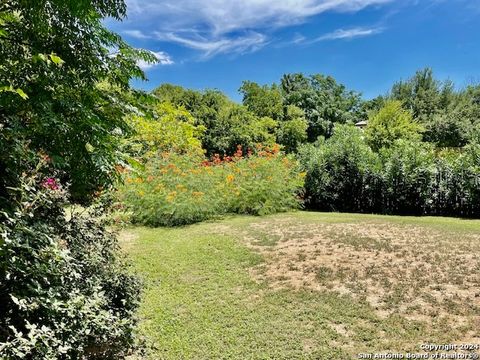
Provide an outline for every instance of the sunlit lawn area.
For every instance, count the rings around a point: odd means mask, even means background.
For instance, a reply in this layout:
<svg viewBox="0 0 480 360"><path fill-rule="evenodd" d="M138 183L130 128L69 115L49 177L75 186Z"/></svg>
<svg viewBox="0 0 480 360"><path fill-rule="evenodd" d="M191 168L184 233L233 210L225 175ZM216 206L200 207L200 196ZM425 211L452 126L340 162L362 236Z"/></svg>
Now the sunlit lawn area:
<svg viewBox="0 0 480 360"><path fill-rule="evenodd" d="M144 279L146 287L140 312L142 332L153 346L151 358L158 359L350 359L362 352L368 353L384 351L421 352L420 345L424 343L480 343L480 221L445 218L423 218L298 212L266 217L237 217L175 229L129 228L121 233L121 244Z"/></svg>

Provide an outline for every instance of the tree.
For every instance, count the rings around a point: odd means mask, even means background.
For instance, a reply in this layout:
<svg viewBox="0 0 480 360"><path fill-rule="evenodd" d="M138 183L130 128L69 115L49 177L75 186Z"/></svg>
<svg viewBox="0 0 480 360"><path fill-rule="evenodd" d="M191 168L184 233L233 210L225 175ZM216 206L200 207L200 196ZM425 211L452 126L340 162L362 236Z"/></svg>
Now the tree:
<svg viewBox="0 0 480 360"><path fill-rule="evenodd" d="M306 78L303 74L288 74L283 76L281 83L282 90L284 97L284 103L287 105L295 105L304 111L309 125L308 130L308 137L309 141L315 141L318 136L331 136L334 124L338 123L343 124L350 122L355 122L360 116L360 107L361 103L360 94L347 90L345 86L337 83L333 77L318 74Z"/></svg>
<svg viewBox="0 0 480 360"><path fill-rule="evenodd" d="M35 163L38 153L48 156L54 169L60 173L62 181L70 183L71 197L77 201L87 202L93 193L112 184L116 178L115 166L120 160L115 150L115 143L119 141L118 134L126 130L123 116L127 110L116 91L107 91L98 84L106 82L123 91L128 91L131 77L145 78L135 62L140 58L153 63L154 57L149 52L132 49L117 35L107 30L102 23L102 18L109 17L120 19L125 16L126 8L122 0L71 1L49 0L30 1L20 0L5 0L0 6L0 90L0 149L0 200L4 205L8 203L7 187L17 186L20 175Z"/></svg>
<svg viewBox="0 0 480 360"><path fill-rule="evenodd" d="M243 94L243 103L251 112L260 117L268 117L278 121L284 117L284 108L282 95L280 90L277 85L274 84L270 86L267 85L261 86L256 83L248 81L244 81L239 91Z"/></svg>
<svg viewBox="0 0 480 360"><path fill-rule="evenodd" d="M403 109L401 101L390 101L392 100L386 102L384 106L377 112L371 114L365 133L368 142L375 151L385 147L390 147L397 139L420 140L423 129L419 124L413 121L411 113Z"/></svg>
<svg viewBox="0 0 480 360"><path fill-rule="evenodd" d="M154 109L154 113L152 117L142 116L132 116L127 119L134 131L132 135L127 141L127 150L131 155L141 158L145 158L156 156L159 151L194 154L203 154L200 139L205 129L201 126L194 126L195 119L183 108L178 108L169 103L158 103Z"/></svg>
<svg viewBox="0 0 480 360"><path fill-rule="evenodd" d="M418 71L410 80L395 83L390 94L390 99L402 101L404 108L412 112L413 118L425 127L424 140L435 144L440 147L462 147L467 143L472 129L478 119L479 107L475 100L475 87L471 86L464 90L456 92L454 84L450 80L440 81L435 78L431 69L427 68Z"/></svg>
<svg viewBox="0 0 480 360"><path fill-rule="evenodd" d="M136 64L139 59L154 62L154 57L149 52L131 49L121 38L104 27L103 18L121 19L127 14L124 0L3 0L0 4L0 299L0 358L5 359L120 359L128 355L134 344L135 311L138 305L139 285L119 257L116 240L97 217L100 210L90 209L86 216L73 212L68 218L64 212L74 202L89 203L98 191L113 184L117 176L116 165L122 161L118 146L123 134L129 130L124 120L126 114L137 110L125 101L133 94L128 85L133 77L145 78Z"/></svg>
<svg viewBox="0 0 480 360"><path fill-rule="evenodd" d="M266 117L259 118L241 105L232 103L220 110L219 117L219 121L207 130L206 137L208 136L208 140L209 144L208 149L210 153L229 154L233 154L240 144L245 151L249 149L254 150L259 143L270 146L272 146L275 142L274 130L278 124L273 119Z"/></svg>
<svg viewBox="0 0 480 360"><path fill-rule="evenodd" d="M412 78L406 81L400 81L393 85L391 93L391 99L401 101L406 109L410 110L414 118L425 124L431 118L442 109L446 109L453 100L453 86L450 81L442 82L434 78L432 69L426 68L416 72Z"/></svg>
<svg viewBox="0 0 480 360"><path fill-rule="evenodd" d="M296 106L290 105L287 108L286 115L284 119L278 123L277 136L277 142L284 146L286 152L296 152L299 146L307 140L307 134L308 124L305 118L304 112Z"/></svg>
<svg viewBox="0 0 480 360"><path fill-rule="evenodd" d="M219 154L231 154L235 152L239 144L246 150L255 148L256 143L262 143L266 145L272 145L275 141L275 130L278 122L267 116L261 116L249 110L246 106L235 103L218 90L207 90L202 92L186 89L168 84L164 84L152 92L161 101L171 101L174 105L183 107L195 118L195 125L205 129L202 139L202 146L208 155Z"/></svg>
<svg viewBox="0 0 480 360"><path fill-rule="evenodd" d="M322 139L315 144L308 144L301 147L299 153L299 158L307 174L305 182L306 198L307 205L311 208L330 211L363 212L380 211L382 202L382 196L381 165L379 155L373 152L365 142L361 130L352 125L337 124L334 129L333 136L326 140Z"/></svg>

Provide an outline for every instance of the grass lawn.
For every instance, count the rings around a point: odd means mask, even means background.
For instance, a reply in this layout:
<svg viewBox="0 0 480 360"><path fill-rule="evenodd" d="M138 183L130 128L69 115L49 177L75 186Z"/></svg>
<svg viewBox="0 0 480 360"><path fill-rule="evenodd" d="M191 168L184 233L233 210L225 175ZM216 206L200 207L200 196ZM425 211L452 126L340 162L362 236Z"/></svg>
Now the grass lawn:
<svg viewBox="0 0 480 360"><path fill-rule="evenodd" d="M146 287L140 312L142 332L153 345L151 359L354 359L358 353L421 351L420 344L480 343L480 221L443 218L425 218L297 212L265 217L237 217L175 229L128 228L121 233L121 244L144 279Z"/></svg>

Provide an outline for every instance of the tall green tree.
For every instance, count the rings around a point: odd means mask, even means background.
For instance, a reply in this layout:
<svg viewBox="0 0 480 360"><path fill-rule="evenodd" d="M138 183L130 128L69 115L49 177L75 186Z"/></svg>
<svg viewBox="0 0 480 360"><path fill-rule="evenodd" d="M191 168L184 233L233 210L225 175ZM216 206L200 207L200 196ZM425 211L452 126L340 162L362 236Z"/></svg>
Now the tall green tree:
<svg viewBox="0 0 480 360"><path fill-rule="evenodd" d="M275 84L270 86L266 85L261 86L256 83L248 81L244 81L240 89L243 96L243 103L251 112L260 117L269 117L275 120L281 120L284 116L284 109L283 98L279 87Z"/></svg>
<svg viewBox="0 0 480 360"><path fill-rule="evenodd" d="M303 110L293 105L289 105L286 109L286 113L282 121L278 122L277 137L277 142L282 145L283 145L286 152L296 152L301 144L307 141L307 135L308 123L305 117Z"/></svg>
<svg viewBox="0 0 480 360"><path fill-rule="evenodd" d="M413 77L405 81L398 82L391 88L390 99L402 101L404 108L410 111L416 120L425 126L424 140L435 144L440 147L461 147L468 143L473 128L478 124L480 116L480 105L478 101L478 87L472 86L456 91L452 81L441 81L435 78L432 69L427 68L417 71Z"/></svg>
<svg viewBox="0 0 480 360"><path fill-rule="evenodd" d="M302 74L288 74L283 76L281 82L281 86L284 97L284 103L287 105L295 105L304 111L308 124L308 137L309 141L315 141L319 135L328 137L332 135L333 127L335 123L345 124L355 122L360 119L360 112L361 98L359 93L353 91L347 90L345 86L339 83L332 77L319 74L307 77Z"/></svg>
<svg viewBox="0 0 480 360"><path fill-rule="evenodd" d="M275 143L275 130L277 122L263 113L252 111L246 106L235 103L218 90L195 91L168 84L163 84L152 92L160 101L166 101L185 108L195 118L195 124L205 129L202 139L202 145L208 155L219 154L231 154L235 152L239 144L245 149L254 149L257 143L268 145Z"/></svg>
<svg viewBox="0 0 480 360"><path fill-rule="evenodd" d="M19 176L35 162L39 152L49 157L52 168L59 172L62 181L70 184L72 199L84 202L98 189L111 185L115 180L115 166L120 160L115 149L118 135L126 130L123 117L127 110L119 94L129 90L129 82L133 77L144 78L144 73L136 66L138 59L153 62L154 58L149 52L133 49L118 36L105 28L101 20L106 17L121 19L126 15L126 7L123 0L78 0L74 1L54 0L4 0L0 5L0 146L0 200L4 205L8 202L7 187L16 186ZM101 86L102 81L111 84L110 91Z"/></svg>

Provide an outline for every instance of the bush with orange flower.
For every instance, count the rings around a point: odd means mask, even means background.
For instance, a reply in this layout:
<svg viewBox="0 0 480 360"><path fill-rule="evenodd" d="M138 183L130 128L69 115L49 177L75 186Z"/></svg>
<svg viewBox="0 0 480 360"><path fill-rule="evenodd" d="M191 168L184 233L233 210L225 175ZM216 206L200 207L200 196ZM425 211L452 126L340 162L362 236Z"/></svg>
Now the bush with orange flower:
<svg viewBox="0 0 480 360"><path fill-rule="evenodd" d="M144 171L140 174L126 174L125 182L118 193L120 199L133 222L153 226L174 226L188 224L205 220L231 213L259 215L269 214L297 208L302 204L299 197L303 184L303 177L299 172L298 163L291 157L279 152L279 147L265 148L259 146L254 153L243 157L243 150L239 147L236 153L231 156L221 157L217 154L208 160L198 155L180 155L173 153L162 153L146 162Z"/></svg>

